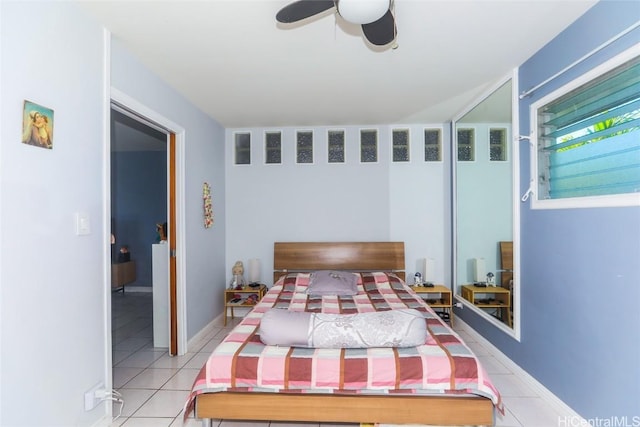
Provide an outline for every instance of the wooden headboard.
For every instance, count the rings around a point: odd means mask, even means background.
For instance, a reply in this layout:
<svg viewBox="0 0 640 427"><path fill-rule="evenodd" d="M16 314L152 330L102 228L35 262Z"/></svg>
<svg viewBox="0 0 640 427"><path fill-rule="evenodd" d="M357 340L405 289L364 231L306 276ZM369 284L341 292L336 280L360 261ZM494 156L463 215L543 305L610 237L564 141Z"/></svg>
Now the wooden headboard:
<svg viewBox="0 0 640 427"><path fill-rule="evenodd" d="M378 271L393 272L405 280L405 263L404 242L274 242L274 284L279 277L288 272L304 272L327 269L361 271Z"/></svg>

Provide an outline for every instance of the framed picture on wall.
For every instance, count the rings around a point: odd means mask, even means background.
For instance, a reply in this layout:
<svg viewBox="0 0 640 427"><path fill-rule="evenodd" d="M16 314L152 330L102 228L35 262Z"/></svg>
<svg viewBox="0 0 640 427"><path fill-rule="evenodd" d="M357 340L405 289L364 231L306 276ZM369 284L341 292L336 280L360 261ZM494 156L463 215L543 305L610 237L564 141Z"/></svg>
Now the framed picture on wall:
<svg viewBox="0 0 640 427"><path fill-rule="evenodd" d="M53 134L54 114L53 110L39 105L25 99L23 110L23 127L22 142L26 144L48 149L53 149Z"/></svg>

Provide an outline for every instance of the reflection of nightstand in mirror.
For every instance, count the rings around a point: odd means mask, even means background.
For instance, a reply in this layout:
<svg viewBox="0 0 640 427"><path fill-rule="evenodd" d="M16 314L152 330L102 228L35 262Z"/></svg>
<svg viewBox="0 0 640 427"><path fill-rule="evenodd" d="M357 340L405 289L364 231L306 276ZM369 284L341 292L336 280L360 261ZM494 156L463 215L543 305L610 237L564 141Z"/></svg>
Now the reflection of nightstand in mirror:
<svg viewBox="0 0 640 427"><path fill-rule="evenodd" d="M453 326L453 316L454 318L452 307L452 294L450 289L442 285L435 285L431 287L415 286L411 286L414 292L418 293L428 303L430 307L436 309L435 311L441 311L437 309L442 309L445 315L441 316L446 320L448 318L451 326ZM436 298L436 294L440 294L440 298ZM434 298L429 298L432 294ZM422 296L426 294L426 297Z"/></svg>
<svg viewBox="0 0 640 427"><path fill-rule="evenodd" d="M480 287L472 285L463 285L461 288L462 297L467 300L473 303L476 307L484 309L496 309L499 314L497 317L500 319L506 324L511 327L510 292L509 290L498 286L498 287L489 286L485 287Z"/></svg>

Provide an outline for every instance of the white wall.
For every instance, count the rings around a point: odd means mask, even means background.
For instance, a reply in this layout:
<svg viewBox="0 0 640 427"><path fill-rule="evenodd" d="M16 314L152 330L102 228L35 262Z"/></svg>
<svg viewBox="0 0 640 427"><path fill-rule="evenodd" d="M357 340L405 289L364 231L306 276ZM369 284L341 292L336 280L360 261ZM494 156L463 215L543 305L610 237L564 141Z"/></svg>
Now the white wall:
<svg viewBox="0 0 640 427"><path fill-rule="evenodd" d="M410 125L411 162L405 163L391 163L391 130L396 127L388 125L362 127L378 129L378 163L360 163L359 126L345 127L345 164L329 164L327 160L327 130L336 128L316 127L228 129L226 133L227 223L227 281L231 276L231 266L237 259L246 263L251 258L260 258L262 263L262 281L271 285L273 264L273 242L278 241L378 241L400 240L406 243L407 272L414 274L418 258L430 257L435 259L438 267L437 280L443 283L449 274L449 249L444 237L448 232L449 167L447 162L424 162L423 129L443 126L439 125ZM314 164L295 164L295 139L297 130L312 130L314 134ZM282 164L264 164L264 132L282 130ZM251 165L234 165L234 132L251 132ZM447 140L448 133L443 135L443 140ZM404 124L396 128L408 128Z"/></svg>
<svg viewBox="0 0 640 427"><path fill-rule="evenodd" d="M109 382L110 352L106 324L110 291L105 268L109 263L109 241L108 146L105 140L108 106L107 58L104 28L75 5L63 2L20 2L4 1L0 3L1 54L0 205L0 327L2 350L0 354L0 425L15 426L92 425L106 414L104 404L89 412L84 411L84 393L100 382ZM185 131L183 178L184 217L187 224L184 237L186 290L187 338L195 335L219 313L223 298L215 285L224 281L224 129L216 122L199 111L142 66L114 40L112 76L115 87L180 125ZM22 108L25 98L54 110L53 150L48 150L21 144ZM212 185L216 223L212 229L203 229L202 184L206 181ZM75 236L74 213L86 212L90 217L91 235Z"/></svg>
<svg viewBox="0 0 640 427"><path fill-rule="evenodd" d="M1 351L0 374L2 387L0 426L90 425L104 415L104 406L89 412L84 411L83 393L105 378L105 263L108 252L104 204L105 151L103 143L105 106L103 95L105 87L103 29L73 6L63 2L18 2L2 1L0 5L1 51L0 176L0 293ZM23 101L26 99L54 110L53 150L21 144ZM74 212L86 212L90 217L91 235L77 236L74 231Z"/></svg>

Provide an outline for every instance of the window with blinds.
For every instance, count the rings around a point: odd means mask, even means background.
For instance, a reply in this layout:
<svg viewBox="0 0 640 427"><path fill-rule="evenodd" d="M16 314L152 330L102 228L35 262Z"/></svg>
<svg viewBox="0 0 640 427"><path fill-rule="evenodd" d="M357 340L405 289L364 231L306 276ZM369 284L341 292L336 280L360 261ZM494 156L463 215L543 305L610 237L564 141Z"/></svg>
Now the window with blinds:
<svg viewBox="0 0 640 427"><path fill-rule="evenodd" d="M615 196L626 195L633 205L640 201L640 56L632 57L628 54L617 57L583 77L552 93L531 106L533 136L535 141L538 179L535 202L542 202L536 207L554 207L544 205L544 201L563 200L571 199L578 202L558 207L617 206L622 202L613 200ZM605 200L611 199L611 204Z"/></svg>

